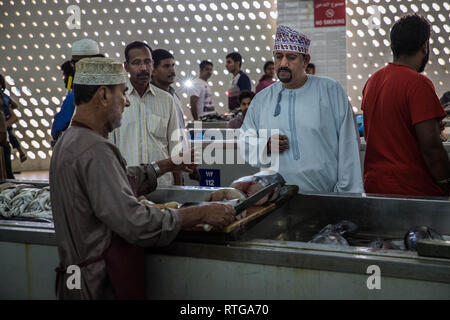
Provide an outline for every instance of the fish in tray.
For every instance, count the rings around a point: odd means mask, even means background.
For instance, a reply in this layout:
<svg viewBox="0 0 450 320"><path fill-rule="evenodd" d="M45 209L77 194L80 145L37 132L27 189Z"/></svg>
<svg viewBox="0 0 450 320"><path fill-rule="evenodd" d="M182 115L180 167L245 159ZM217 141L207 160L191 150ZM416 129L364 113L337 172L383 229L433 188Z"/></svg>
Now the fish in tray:
<svg viewBox="0 0 450 320"><path fill-rule="evenodd" d="M398 241L396 241L381 239L378 238L370 242L367 246L371 248L379 249L398 250L404 250L404 248L400 245L395 243Z"/></svg>
<svg viewBox="0 0 450 320"><path fill-rule="evenodd" d="M7 214L10 216L17 216L25 212L26 209L29 204L35 199L36 195L40 190L41 189L35 188L23 188L18 195L17 195L11 200L9 213Z"/></svg>
<svg viewBox="0 0 450 320"><path fill-rule="evenodd" d="M308 242L311 243L330 244L334 245L349 246L349 244L345 238L337 233L333 233L329 232L330 233L317 234Z"/></svg>
<svg viewBox="0 0 450 320"><path fill-rule="evenodd" d="M0 184L0 192L2 192L7 189L11 189L16 187L18 185L13 183L7 182L5 183Z"/></svg>
<svg viewBox="0 0 450 320"><path fill-rule="evenodd" d="M319 234L330 233L336 233L342 236L347 235L353 234L358 228L358 226L354 223L350 221L344 220L334 224L335 225L330 224L323 228L319 233Z"/></svg>
<svg viewBox="0 0 450 320"><path fill-rule="evenodd" d="M259 200L255 205L260 206L276 200L279 195L279 190L285 183L285 181L281 175L277 173L269 171L263 171L254 175L242 177L232 182L229 188L224 188L216 191L208 195L205 201L221 201L238 199L242 201L256 193L262 189L274 183L278 183L279 185L272 193Z"/></svg>
<svg viewBox="0 0 450 320"><path fill-rule="evenodd" d="M26 218L37 219L39 220L40 219L47 222L52 222L53 218L51 209L46 211L42 211L26 212L20 215L20 217ZM52 220L50 221L45 221L47 220Z"/></svg>
<svg viewBox="0 0 450 320"><path fill-rule="evenodd" d="M50 191L45 189L41 189L36 195L35 199L30 202L29 205L25 208L25 212L42 211L47 211L51 210L51 208Z"/></svg>
<svg viewBox="0 0 450 320"><path fill-rule="evenodd" d="M142 196L138 198L140 204L150 207L157 207L160 209L177 209L181 206L180 205L178 202L174 202L174 201L162 204L157 204L147 199L143 196Z"/></svg>
<svg viewBox="0 0 450 320"><path fill-rule="evenodd" d="M350 221L344 220L334 224L330 224L321 229L321 231L312 238L308 243L314 243L329 244L345 246L349 246L348 241L343 237L355 233L359 226Z"/></svg>
<svg viewBox="0 0 450 320"><path fill-rule="evenodd" d="M426 226L418 226L411 229L405 234L404 239L404 243L407 250L413 251L417 251L416 245L417 246L417 241L424 239L436 239L443 240L443 239L442 235L441 235L431 228Z"/></svg>
<svg viewBox="0 0 450 320"><path fill-rule="evenodd" d="M51 211L50 194L49 186L41 189L29 185L24 184L20 185L17 185L13 188L4 188L0 195L0 212L2 216L7 218L21 216L24 212L41 211ZM29 207L31 203L32 207Z"/></svg>

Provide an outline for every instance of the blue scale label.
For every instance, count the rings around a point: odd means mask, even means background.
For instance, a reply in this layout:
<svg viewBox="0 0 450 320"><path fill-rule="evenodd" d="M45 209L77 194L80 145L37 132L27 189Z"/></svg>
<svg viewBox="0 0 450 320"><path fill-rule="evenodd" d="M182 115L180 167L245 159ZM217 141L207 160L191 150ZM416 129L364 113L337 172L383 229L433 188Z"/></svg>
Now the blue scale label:
<svg viewBox="0 0 450 320"><path fill-rule="evenodd" d="M200 177L200 186L211 187L220 187L220 170L218 169L199 169Z"/></svg>

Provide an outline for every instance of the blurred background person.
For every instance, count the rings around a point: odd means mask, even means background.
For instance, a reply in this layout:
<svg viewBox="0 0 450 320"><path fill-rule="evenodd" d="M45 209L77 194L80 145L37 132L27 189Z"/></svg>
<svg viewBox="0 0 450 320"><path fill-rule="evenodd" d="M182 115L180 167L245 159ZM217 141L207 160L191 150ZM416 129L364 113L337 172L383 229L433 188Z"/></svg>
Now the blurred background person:
<svg viewBox="0 0 450 320"><path fill-rule="evenodd" d="M229 121L228 126L229 129L239 129L242 125L246 114L250 104L252 100L255 95L255 93L251 91L246 90L241 92L239 96L240 110L242 114L239 114Z"/></svg>
<svg viewBox="0 0 450 320"><path fill-rule="evenodd" d="M151 83L157 87L171 94L174 100L174 104L178 115L179 120L180 128L185 129L185 124L184 117L180 99L175 90L171 85L175 82L176 77L174 56L168 51L163 49L157 49L152 52L153 63L153 70L151 78Z"/></svg>
<svg viewBox="0 0 450 320"><path fill-rule="evenodd" d="M199 65L200 71L199 78L193 79L190 89L190 107L191 111L194 121L197 121L201 117L205 115L210 114L215 112L215 108L212 100L212 96L207 82L211 77L213 73L213 63L204 59Z"/></svg>
<svg viewBox="0 0 450 320"><path fill-rule="evenodd" d="M440 98L440 101L443 107L447 114L448 115L450 115L450 91L445 92L447 93L442 94L444 95Z"/></svg>
<svg viewBox="0 0 450 320"><path fill-rule="evenodd" d="M104 55L100 54L98 44L94 40L88 39L83 39L72 43L72 60L64 62L61 66L63 73L64 82L68 93L61 107L60 112L55 115L51 131L52 138L54 139L51 144L54 145L61 134L68 128L75 110L74 96L72 90L72 84L71 84L75 71L75 64L80 60L87 57L104 57Z"/></svg>
<svg viewBox="0 0 450 320"><path fill-rule="evenodd" d="M274 65L273 61L267 61L264 65L264 74L260 79L256 87L256 93L257 93L275 82L274 77Z"/></svg>
<svg viewBox="0 0 450 320"><path fill-rule="evenodd" d="M315 75L315 73L316 69L314 64L313 63L309 63L307 66L306 71L306 73L311 75Z"/></svg>
<svg viewBox="0 0 450 320"><path fill-rule="evenodd" d="M4 77L0 74L0 91L3 98L3 110L6 122L7 129L9 141L14 149L16 149L19 153L19 157L21 162L28 160L18 140L13 131L12 124L16 123L19 120L16 115L11 109L17 109L18 107L17 103L10 98L4 91L6 88L6 83Z"/></svg>
<svg viewBox="0 0 450 320"><path fill-rule="evenodd" d="M443 95L440 99L440 101L447 115L447 118L450 114L450 91L445 92ZM444 142L448 140L447 134L445 132L446 127L446 123L445 121L441 121L440 124L440 128L441 132L440 136L442 141Z"/></svg>
<svg viewBox="0 0 450 320"><path fill-rule="evenodd" d="M239 110L239 95L241 91L247 90L251 91L251 83L249 77L241 70L242 64L242 56L237 52L232 52L226 56L226 67L227 71L233 75L230 88L227 92L228 100L228 106L230 111Z"/></svg>

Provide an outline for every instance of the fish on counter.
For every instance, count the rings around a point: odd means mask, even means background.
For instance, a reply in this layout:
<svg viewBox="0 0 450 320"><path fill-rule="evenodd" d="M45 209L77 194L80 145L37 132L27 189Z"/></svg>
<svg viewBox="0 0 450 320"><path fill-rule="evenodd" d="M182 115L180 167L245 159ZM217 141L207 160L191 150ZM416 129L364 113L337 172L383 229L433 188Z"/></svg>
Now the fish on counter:
<svg viewBox="0 0 450 320"><path fill-rule="evenodd" d="M157 204L149 200L143 196L142 196L138 198L140 204L150 207L157 207L160 209L176 209L180 208L181 205L177 202L174 201L162 204Z"/></svg>
<svg viewBox="0 0 450 320"><path fill-rule="evenodd" d="M216 191L208 195L205 201L221 201L237 199L242 201L251 196L270 184L276 183L280 184L272 193L264 197L255 204L257 207L276 200L279 195L279 190L285 183L284 178L278 173L267 171L263 171L250 176L245 176L233 181L229 188L224 188Z"/></svg>
<svg viewBox="0 0 450 320"><path fill-rule="evenodd" d="M309 243L313 243L328 244L334 245L349 246L349 244L345 238L337 233L333 233L329 232L328 233L320 234L320 233L315 235L309 242Z"/></svg>
<svg viewBox="0 0 450 320"><path fill-rule="evenodd" d="M330 224L321 229L318 234L317 234L308 242L311 243L329 244L336 245L345 246L349 246L348 241L343 237L354 233L359 227L351 221L344 220L334 224Z"/></svg>
<svg viewBox="0 0 450 320"><path fill-rule="evenodd" d="M353 234L358 228L356 224L352 222L347 220L343 220L335 224L334 225L330 224L324 227L319 233L319 234L330 233L336 233L342 236L347 235Z"/></svg>
<svg viewBox="0 0 450 320"><path fill-rule="evenodd" d="M401 246L396 244L394 241L390 240L378 239L374 239L376 240L371 241L367 246L371 248L377 249L392 250L403 250L405 249Z"/></svg>
<svg viewBox="0 0 450 320"><path fill-rule="evenodd" d="M443 239L442 235L441 235L431 228L426 226L416 226L408 231L405 235L404 238L404 243L407 251L408 250L413 251L417 251L417 243L419 240L426 239L436 239L443 240Z"/></svg>
<svg viewBox="0 0 450 320"><path fill-rule="evenodd" d="M51 211L50 190L49 186L42 188L38 188L32 185L23 184L4 183L0 185L1 194L0 192L0 215L6 218L17 217L39 217L41 216L47 219L52 219Z"/></svg>
<svg viewBox="0 0 450 320"><path fill-rule="evenodd" d="M246 176L233 181L230 187L237 189L241 191L248 197L256 193L265 187L271 184L276 183L280 186L276 188L272 194L266 196L257 202L255 205L260 206L270 202L274 201L278 198L279 194L279 189L286 183L283 177L278 173L273 172L269 171L262 171L250 176Z"/></svg>

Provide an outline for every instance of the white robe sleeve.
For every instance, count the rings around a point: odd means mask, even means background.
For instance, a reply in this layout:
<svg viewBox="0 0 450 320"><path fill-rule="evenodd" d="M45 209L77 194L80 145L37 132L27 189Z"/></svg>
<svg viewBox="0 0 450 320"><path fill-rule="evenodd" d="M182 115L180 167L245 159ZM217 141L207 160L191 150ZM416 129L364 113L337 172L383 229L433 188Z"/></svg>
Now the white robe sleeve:
<svg viewBox="0 0 450 320"><path fill-rule="evenodd" d="M267 130L260 130L259 115L259 108L257 106L259 102L256 96L252 101L247 111L243 124L240 129L240 134L238 144L240 154L246 160L244 161L254 167L261 168L266 168L270 167L271 156L267 154L265 147L270 137Z"/></svg>
<svg viewBox="0 0 450 320"><path fill-rule="evenodd" d="M338 104L340 125L339 130L338 170L338 180L334 188L333 192L345 192L360 193L364 192L363 187L360 160L359 149L355 126L354 115L346 94L342 87L337 82L335 88L330 94L335 97L330 97Z"/></svg>

